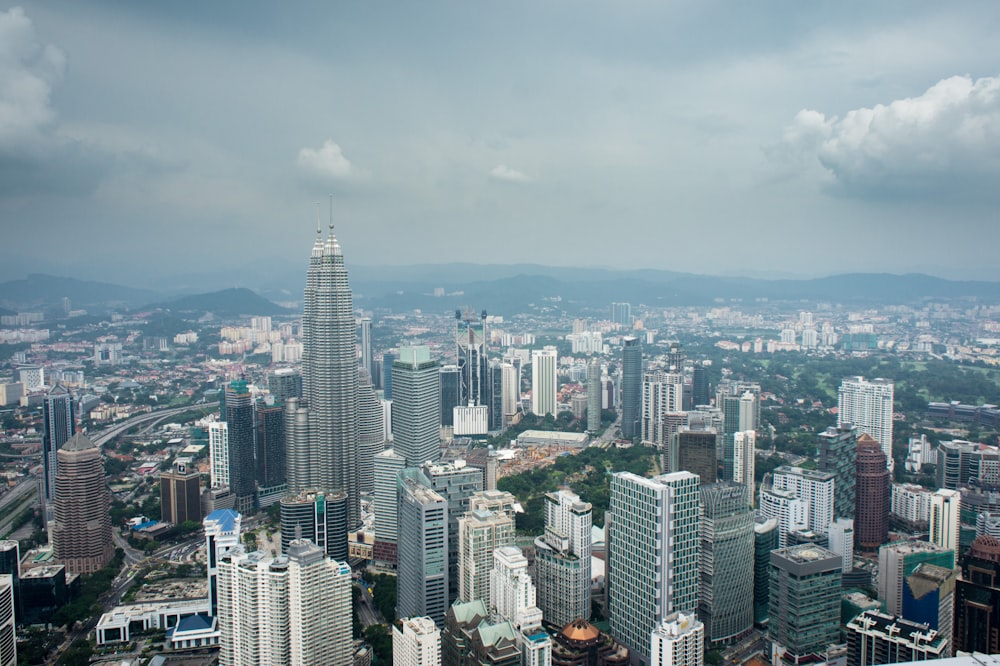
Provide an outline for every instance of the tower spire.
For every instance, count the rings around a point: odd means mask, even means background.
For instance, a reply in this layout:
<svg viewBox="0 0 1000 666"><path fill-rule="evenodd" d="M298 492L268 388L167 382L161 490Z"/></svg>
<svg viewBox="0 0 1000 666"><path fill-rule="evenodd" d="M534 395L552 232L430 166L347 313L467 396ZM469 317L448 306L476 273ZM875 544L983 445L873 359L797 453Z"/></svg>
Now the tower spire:
<svg viewBox="0 0 1000 666"><path fill-rule="evenodd" d="M329 196L329 228L332 236L334 228L333 217L333 196L331 193Z"/></svg>
<svg viewBox="0 0 1000 666"><path fill-rule="evenodd" d="M321 213L320 202L316 202L317 210L317 235L321 235L322 231L321 230Z"/></svg>

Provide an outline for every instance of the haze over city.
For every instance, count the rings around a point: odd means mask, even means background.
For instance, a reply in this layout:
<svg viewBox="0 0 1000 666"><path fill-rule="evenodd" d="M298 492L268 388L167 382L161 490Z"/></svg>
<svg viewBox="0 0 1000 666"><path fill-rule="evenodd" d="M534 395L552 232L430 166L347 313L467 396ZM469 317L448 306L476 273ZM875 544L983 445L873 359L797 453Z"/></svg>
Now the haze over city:
<svg viewBox="0 0 1000 666"><path fill-rule="evenodd" d="M184 3L0 2L0 280L36 272L141 284L192 273L232 276L231 284L275 268L299 270L315 226L315 203L333 192L338 235L352 264L374 266L458 261L663 269L711 274L812 276L848 272L922 272L958 279L1000 279L993 254L1000 237L996 214L1000 140L1000 66L995 42L1000 14L997 3L755 4L672 2L335 5L311 3L292 6Z"/></svg>

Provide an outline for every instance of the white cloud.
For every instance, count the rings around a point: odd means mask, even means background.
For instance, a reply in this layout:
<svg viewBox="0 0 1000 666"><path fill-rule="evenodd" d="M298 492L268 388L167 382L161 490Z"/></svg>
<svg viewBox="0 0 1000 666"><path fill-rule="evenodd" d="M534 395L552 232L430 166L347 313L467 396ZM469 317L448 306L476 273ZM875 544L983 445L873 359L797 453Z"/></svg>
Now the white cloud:
<svg viewBox="0 0 1000 666"><path fill-rule="evenodd" d="M974 80L968 76L954 76L940 81L919 96L849 111L841 118L812 110L801 110L784 132L782 146L771 154L814 158L843 187L869 193L892 191L921 191L926 194L955 193L966 194L991 182L1000 175L1000 77L987 77Z"/></svg>
<svg viewBox="0 0 1000 666"><path fill-rule="evenodd" d="M490 176L496 179L505 181L523 183L531 180L526 174L502 164L499 164L490 171Z"/></svg>
<svg viewBox="0 0 1000 666"><path fill-rule="evenodd" d="M33 23L19 6L0 13L0 153L34 153L54 124L56 115L50 103L52 87L61 77L65 67L65 56L57 47L42 44L37 40Z"/></svg>
<svg viewBox="0 0 1000 666"><path fill-rule="evenodd" d="M328 139L319 149L303 148L299 151L297 162L299 167L315 176L336 179L345 179L356 173L357 169L343 154L341 147L336 143Z"/></svg>

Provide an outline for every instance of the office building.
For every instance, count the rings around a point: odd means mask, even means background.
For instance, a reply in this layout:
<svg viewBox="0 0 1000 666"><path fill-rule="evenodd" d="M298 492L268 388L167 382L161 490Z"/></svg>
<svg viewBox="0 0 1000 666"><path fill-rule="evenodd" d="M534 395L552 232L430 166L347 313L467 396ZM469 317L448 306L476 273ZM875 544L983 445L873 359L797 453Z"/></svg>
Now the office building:
<svg viewBox="0 0 1000 666"><path fill-rule="evenodd" d="M359 338L360 342L360 367L368 373L369 377L372 377L373 367L372 328L372 319L369 317L362 317L359 321L359 326L360 334Z"/></svg>
<svg viewBox="0 0 1000 666"><path fill-rule="evenodd" d="M461 400L462 378L461 371L457 365L442 365L440 369L441 403L441 426L454 426L454 409L463 404Z"/></svg>
<svg viewBox="0 0 1000 666"><path fill-rule="evenodd" d="M710 388L708 378L708 368L704 362L696 362L693 367L692 378L692 406L706 405L710 404Z"/></svg>
<svg viewBox="0 0 1000 666"><path fill-rule="evenodd" d="M888 540L888 518L890 502L890 473L885 462L885 455L879 442L867 434L863 434L858 438L856 464L856 489L855 536L857 548L868 551L875 551Z"/></svg>
<svg viewBox="0 0 1000 666"><path fill-rule="evenodd" d="M51 502L55 497L55 481L58 463L57 458L57 452L75 433L75 423L72 396L64 386L57 384L45 397L43 404L43 421L42 456L45 499Z"/></svg>
<svg viewBox="0 0 1000 666"><path fill-rule="evenodd" d="M961 573L956 583L954 604L955 608L953 634L955 651L995 654L1000 653L1000 540L990 536L979 536L973 542L961 562Z"/></svg>
<svg viewBox="0 0 1000 666"><path fill-rule="evenodd" d="M728 482L700 486L700 546L699 557L700 579L698 617L702 621L707 641L715 646L732 643L748 633L753 628L754 566L754 516L746 501L746 490L742 485Z"/></svg>
<svg viewBox="0 0 1000 666"><path fill-rule="evenodd" d="M770 552L778 548L778 520L773 518L768 519L757 513L755 517L754 532L754 591L753 602L754 624L758 627L766 626L769 616L770 574Z"/></svg>
<svg viewBox="0 0 1000 666"><path fill-rule="evenodd" d="M504 364L498 361L490 361L488 369L489 387L489 391L488 395L489 401L488 405L489 409L489 430L492 432L500 432L504 427Z"/></svg>
<svg viewBox="0 0 1000 666"><path fill-rule="evenodd" d="M396 614L400 617L427 616L440 626L443 622L449 603L448 529L449 509L447 499L422 483L414 468L401 473L399 480L398 529L398 590Z"/></svg>
<svg viewBox="0 0 1000 666"><path fill-rule="evenodd" d="M621 428L622 437L626 439L634 439L641 436L642 385L642 372L643 368L642 347L639 338L632 336L625 336L622 340L622 363L621 386L622 407Z"/></svg>
<svg viewBox="0 0 1000 666"><path fill-rule="evenodd" d="M212 488L229 488L229 447L228 424L224 421L217 422L210 422L208 428L210 464L210 483Z"/></svg>
<svg viewBox="0 0 1000 666"><path fill-rule="evenodd" d="M879 378L869 381L861 376L845 378L842 382L838 394L838 427L842 427L846 424L852 424L857 430L858 437L865 433L878 441L888 466L892 464L893 411L894 386L893 381Z"/></svg>
<svg viewBox="0 0 1000 666"><path fill-rule="evenodd" d="M558 359L556 347L548 346L540 350L532 350L532 396L531 407L534 414L541 416L548 414L557 415L557 369Z"/></svg>
<svg viewBox="0 0 1000 666"><path fill-rule="evenodd" d="M56 561L65 565L67 572L73 574L94 573L108 564L115 555L111 532L110 501L100 450L83 433L77 433L57 453L55 516L52 528L53 554Z"/></svg>
<svg viewBox="0 0 1000 666"><path fill-rule="evenodd" d="M926 563L916 565L911 574L906 577L903 589L902 617L913 622L925 624L934 629L941 635L951 639L953 632L954 605L957 570ZM946 651L950 657L951 644Z"/></svg>
<svg viewBox="0 0 1000 666"><path fill-rule="evenodd" d="M348 561L348 536L347 513L348 498L344 492L325 493L317 491L307 491L293 496L283 497L280 501L281 552L286 554L293 540L304 539L320 548L327 556L339 561Z"/></svg>
<svg viewBox="0 0 1000 666"><path fill-rule="evenodd" d="M306 278L302 323L302 369L304 414L298 414L299 404L288 405L289 416L286 421L288 481L289 491L296 493L312 489L324 491L345 491L348 497L348 525L351 530L360 524L360 490L357 470L359 445L357 332L347 271L341 247L334 234L331 220L329 235L324 241L320 228L311 252Z"/></svg>
<svg viewBox="0 0 1000 666"><path fill-rule="evenodd" d="M601 388L600 384L601 374L601 367L599 357L592 357L587 364L587 431L592 434L599 432L601 425Z"/></svg>
<svg viewBox="0 0 1000 666"><path fill-rule="evenodd" d="M843 559L842 565L842 569L845 574L850 572L853 567L854 535L854 524L852 519L839 518L830 523L828 534L828 547L831 551L841 555Z"/></svg>
<svg viewBox="0 0 1000 666"><path fill-rule="evenodd" d="M405 460L390 448L382 451L374 457L375 487L374 491L375 535L374 556L376 563L395 567L397 560L397 529L398 479L405 466Z"/></svg>
<svg viewBox="0 0 1000 666"><path fill-rule="evenodd" d="M1000 512L992 511L983 511L977 514L976 525L976 536L988 535L1000 538Z"/></svg>
<svg viewBox="0 0 1000 666"><path fill-rule="evenodd" d="M17 666L17 657L15 587L15 578L9 574L0 574L0 666Z"/></svg>
<svg viewBox="0 0 1000 666"><path fill-rule="evenodd" d="M565 626L577 619L585 619L591 614L591 544L592 504L581 501L579 497L567 490L560 490L554 493L547 493L544 499L545 515L545 533L535 539L535 571L537 583L538 604L547 623L559 627Z"/></svg>
<svg viewBox="0 0 1000 666"><path fill-rule="evenodd" d="M488 405L489 388L488 369L488 334L485 323L486 319L485 310L480 314L471 310L464 312L456 311L456 330L455 335L457 363L461 379L459 405Z"/></svg>
<svg viewBox="0 0 1000 666"><path fill-rule="evenodd" d="M222 413L227 424L228 437L229 487L235 498L235 509L242 514L251 514L255 512L256 506L255 420L255 411L252 398L245 380L235 380L225 387Z"/></svg>
<svg viewBox="0 0 1000 666"><path fill-rule="evenodd" d="M771 561L768 635L772 643L772 664L781 661L791 664L808 663L825 654L829 646L839 642L840 628L842 557L812 543L771 551Z"/></svg>
<svg viewBox="0 0 1000 666"><path fill-rule="evenodd" d="M665 617L661 623L651 631L650 666L702 666L704 662L704 651L706 639L705 626L693 613L675 612Z"/></svg>
<svg viewBox="0 0 1000 666"><path fill-rule="evenodd" d="M66 567L61 564L50 564L23 570L20 582L20 616L17 622L22 625L43 624L51 621L53 614L70 602L70 588L68 584Z"/></svg>
<svg viewBox="0 0 1000 666"><path fill-rule="evenodd" d="M528 561L518 547L504 546L495 550L493 555L494 567L490 574L490 610L500 622L508 622L515 630L515 642L522 656L522 665L547 666L551 664L552 642L547 633L541 628L542 612L537 606L535 587L527 571Z"/></svg>
<svg viewBox="0 0 1000 666"><path fill-rule="evenodd" d="M362 368L359 373L358 414L359 433L358 466L358 480L360 493L371 494L374 489L374 456L384 449L386 437L384 429L382 406L367 372Z"/></svg>
<svg viewBox="0 0 1000 666"><path fill-rule="evenodd" d="M383 353L381 362L383 370L382 381L383 399L389 401L393 400L392 371L392 366L398 358L398 353L395 351L388 351Z"/></svg>
<svg viewBox="0 0 1000 666"><path fill-rule="evenodd" d="M19 624L23 623L22 617L23 611L21 605L20 582L20 549L18 540L0 540L0 575L8 575L12 577L12 585L14 597L14 602L15 612Z"/></svg>
<svg viewBox="0 0 1000 666"><path fill-rule="evenodd" d="M438 361L431 358L429 348L424 346L414 347L403 347L399 349L399 358L393 363L393 447L396 453L405 458L408 467L418 466L428 461L435 462L440 459L440 373Z"/></svg>
<svg viewBox="0 0 1000 666"><path fill-rule="evenodd" d="M894 664L911 661L924 661L940 659L949 655L950 639L927 625L918 623L874 610L868 610L850 620L846 626L848 649L848 666L869 666L879 664Z"/></svg>
<svg viewBox="0 0 1000 666"><path fill-rule="evenodd" d="M441 631L430 617L402 618L398 623L394 623L392 629L392 662L394 666L442 666L441 641Z"/></svg>
<svg viewBox="0 0 1000 666"><path fill-rule="evenodd" d="M942 548L953 550L957 560L960 553L960 513L961 497L959 491L946 489L939 489L931 497L931 504L929 518L929 541Z"/></svg>
<svg viewBox="0 0 1000 666"><path fill-rule="evenodd" d="M613 302L611 305L611 322L627 329L632 328L632 319L631 304L626 302Z"/></svg>
<svg viewBox="0 0 1000 666"><path fill-rule="evenodd" d="M858 431L851 423L843 423L837 427L830 427L817 436L819 455L818 471L831 473L834 478L834 515L838 518L853 518L856 504L855 493L856 460Z"/></svg>
<svg viewBox="0 0 1000 666"><path fill-rule="evenodd" d="M280 496L286 486L287 478L285 443L285 417L284 408L279 405L268 405L260 400L254 403L255 429L255 449L256 485L259 493L258 498L263 506L265 496L270 504Z"/></svg>
<svg viewBox="0 0 1000 666"><path fill-rule="evenodd" d="M939 488L949 489L953 490L969 483L971 479L979 477L981 458L978 454L978 446L970 442L961 440L941 441L937 448L936 481Z"/></svg>
<svg viewBox="0 0 1000 666"><path fill-rule="evenodd" d="M809 504L808 521L808 528L816 532L826 534L834 517L834 504L835 480L833 474L783 465L775 469L772 476L774 488L791 492Z"/></svg>
<svg viewBox="0 0 1000 666"><path fill-rule="evenodd" d="M522 411L521 402L520 368L511 363L503 362L500 367L502 396L501 401L501 407L503 415L503 426L507 427L513 423L518 413Z"/></svg>
<svg viewBox="0 0 1000 666"><path fill-rule="evenodd" d="M699 583L699 480L696 474L682 471L647 479L628 472L612 473L610 484L610 515L607 526L607 579L609 619L612 633L630 650L634 659L649 660L650 633L673 611L694 612L698 607Z"/></svg>
<svg viewBox="0 0 1000 666"><path fill-rule="evenodd" d="M643 375L642 388L642 401L640 431L640 438L644 444L664 448L667 443L664 427L665 414L682 411L683 401L683 375L659 370L654 370Z"/></svg>
<svg viewBox="0 0 1000 666"><path fill-rule="evenodd" d="M906 523L907 527L914 531L926 530L929 525L931 501L934 492L922 486L914 484L903 484L893 483L891 487L890 502L890 512L898 519Z"/></svg>
<svg viewBox="0 0 1000 666"><path fill-rule="evenodd" d="M353 664L351 632L351 570L347 564L327 558L321 549L305 540L293 540L286 555L271 558L259 552L246 554L239 546L224 554L219 563L218 587L219 591L218 620L220 635L219 663L235 666L265 664L289 664L305 666L312 664Z"/></svg>
<svg viewBox="0 0 1000 666"><path fill-rule="evenodd" d="M269 374L267 382L269 392L274 398L275 403L280 405L285 403L289 398L302 398L302 377L301 372L294 368L279 368Z"/></svg>
<svg viewBox="0 0 1000 666"><path fill-rule="evenodd" d="M176 458L170 471L161 473L160 480L161 517L163 521L177 525L189 521L200 522L202 517L200 502L201 497L200 474L188 458Z"/></svg>
<svg viewBox="0 0 1000 666"><path fill-rule="evenodd" d="M209 513L203 521L203 529L206 541L206 571L208 583L209 607L209 614L215 616L218 612L219 590L219 563L223 555L235 548L240 547L241 541L241 528L242 518L240 514L231 509L221 509Z"/></svg>
<svg viewBox="0 0 1000 666"><path fill-rule="evenodd" d="M903 608L906 579L922 564L928 564L952 570L955 565L954 550L944 549L925 541L898 541L881 546L879 550L878 571L878 597L885 605L886 612L898 616L904 616Z"/></svg>
<svg viewBox="0 0 1000 666"><path fill-rule="evenodd" d="M718 470L717 451L718 435L715 429L696 429L681 426L676 435L677 445L677 456L676 465L671 464L670 468L680 471L688 471L698 476L703 484L715 483L718 479Z"/></svg>
<svg viewBox="0 0 1000 666"><path fill-rule="evenodd" d="M743 386L739 383L726 383L719 386L717 397L717 405L721 410L723 419L722 444L722 480L734 481L737 475L746 473L736 471L736 450L735 435L739 432L755 431L759 420L758 398L759 394L759 386L755 392L750 390L738 391ZM744 449L741 453L741 463L746 464L746 454ZM746 438L742 440L745 447Z"/></svg>
<svg viewBox="0 0 1000 666"><path fill-rule="evenodd" d="M733 482L743 485L746 495L745 502L752 507L756 498L755 486L756 431L750 430L737 432L733 434L733 451L734 455L733 466Z"/></svg>
<svg viewBox="0 0 1000 666"><path fill-rule="evenodd" d="M786 548L789 544L789 533L797 531L808 530L809 508L808 502L798 497L794 492L762 486L760 493L758 506L760 515L765 519L774 519L778 526L778 543L777 548Z"/></svg>
<svg viewBox="0 0 1000 666"><path fill-rule="evenodd" d="M503 546L513 545L515 535L514 516L502 510L493 511L485 509L471 509L458 519L459 552L459 585L458 600L465 602L480 599L488 600L490 587L490 572L493 567L493 551Z"/></svg>

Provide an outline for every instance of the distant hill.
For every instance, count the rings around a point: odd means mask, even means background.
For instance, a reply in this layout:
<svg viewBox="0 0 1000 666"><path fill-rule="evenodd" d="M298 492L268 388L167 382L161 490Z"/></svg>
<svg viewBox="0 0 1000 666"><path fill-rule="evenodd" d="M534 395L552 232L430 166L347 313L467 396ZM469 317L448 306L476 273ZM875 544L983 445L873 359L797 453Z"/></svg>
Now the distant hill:
<svg viewBox="0 0 1000 666"><path fill-rule="evenodd" d="M151 301L157 297L155 292L148 290L95 281L87 281L42 274L30 274L27 278L0 283L0 306L17 311L44 310L51 307L62 307L62 298L69 297L73 309L104 310L114 307L134 306Z"/></svg>
<svg viewBox="0 0 1000 666"><path fill-rule="evenodd" d="M255 315L266 316L294 314L294 312L260 296L248 288L232 288L219 291L187 296L170 301L146 306L151 309L161 309L176 313L183 313L199 316L206 313L210 313L218 317L237 317L243 315Z"/></svg>

